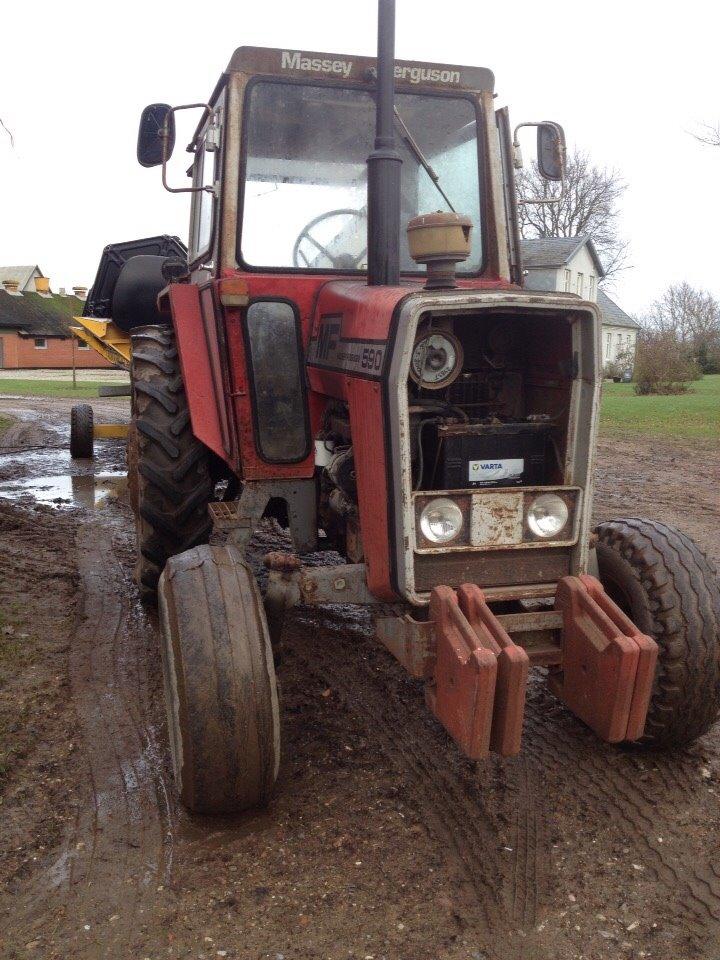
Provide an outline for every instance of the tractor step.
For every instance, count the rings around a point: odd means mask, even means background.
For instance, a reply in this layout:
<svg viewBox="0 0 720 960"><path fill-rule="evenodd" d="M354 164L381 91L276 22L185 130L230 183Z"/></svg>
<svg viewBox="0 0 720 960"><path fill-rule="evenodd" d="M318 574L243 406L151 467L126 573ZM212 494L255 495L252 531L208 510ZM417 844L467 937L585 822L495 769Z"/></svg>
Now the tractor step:
<svg viewBox="0 0 720 960"><path fill-rule="evenodd" d="M528 671L531 665L548 666L550 690L603 739L610 742L639 739L643 733L652 688L658 651L655 641L641 633L592 576L564 577L558 584L554 610L495 615L478 585L466 584L455 590L444 585L433 588L427 623L408 618L377 618L377 636L413 676L427 680L426 695L430 708L469 758L476 760L486 757L491 750L507 757L520 751Z"/></svg>

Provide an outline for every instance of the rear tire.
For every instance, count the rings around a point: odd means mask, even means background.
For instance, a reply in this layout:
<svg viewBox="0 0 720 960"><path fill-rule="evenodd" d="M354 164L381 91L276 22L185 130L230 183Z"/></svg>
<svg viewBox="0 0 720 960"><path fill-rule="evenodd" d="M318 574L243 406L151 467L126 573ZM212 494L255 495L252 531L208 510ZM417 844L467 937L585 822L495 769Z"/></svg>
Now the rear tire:
<svg viewBox="0 0 720 960"><path fill-rule="evenodd" d="M182 803L193 812L209 814L233 813L268 803L277 774L280 754L279 708L273 657L260 593L252 573L235 548L202 546L169 559L159 584L159 607L162 632L161 648L170 741L176 781Z"/></svg>
<svg viewBox="0 0 720 960"><path fill-rule="evenodd" d="M214 486L210 470L210 451L193 435L174 333L170 326L145 326L132 330L132 418L128 441L128 460L132 501L136 520L137 546L136 579L144 596L149 599L155 595L159 577L168 558L207 541L212 527L207 508L212 496Z"/></svg>
<svg viewBox="0 0 720 960"><path fill-rule="evenodd" d="M630 617L642 632L654 638L659 646L658 664L642 743L676 745L688 744L706 732L717 718L720 707L720 588L710 563L692 540L676 529L658 522L634 518L603 523L596 528L599 577L607 593Z"/></svg>
<svg viewBox="0 0 720 960"><path fill-rule="evenodd" d="M94 455L94 419L93 408L88 404L76 404L71 409L70 444L71 459L91 459Z"/></svg>

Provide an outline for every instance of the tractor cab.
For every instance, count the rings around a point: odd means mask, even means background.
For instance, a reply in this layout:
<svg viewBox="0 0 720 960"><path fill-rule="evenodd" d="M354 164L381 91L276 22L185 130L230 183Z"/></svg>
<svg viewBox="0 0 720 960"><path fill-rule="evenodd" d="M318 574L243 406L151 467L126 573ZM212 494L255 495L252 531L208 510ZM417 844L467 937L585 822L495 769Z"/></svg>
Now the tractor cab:
<svg viewBox="0 0 720 960"><path fill-rule="evenodd" d="M372 58L246 47L236 50L209 103L172 107L154 103L142 113L137 156L144 166L163 166L163 182L169 190L193 194L189 249L190 267L258 274L266 272L368 276L368 159L374 148L378 95L377 62ZM483 68L396 61L393 73L395 92L390 120L399 175L399 221L402 228L418 215L437 211L456 212L471 218L471 249L458 274L464 278L493 277L521 282L512 167L516 153L511 141L507 110L494 111L494 74ZM190 187L169 184L166 169L174 145L176 112L190 109L203 112L189 150L195 155ZM560 179L564 149L563 133L556 124L540 123L539 147L549 179ZM410 253L404 228L399 230L399 271L409 279L420 272Z"/></svg>

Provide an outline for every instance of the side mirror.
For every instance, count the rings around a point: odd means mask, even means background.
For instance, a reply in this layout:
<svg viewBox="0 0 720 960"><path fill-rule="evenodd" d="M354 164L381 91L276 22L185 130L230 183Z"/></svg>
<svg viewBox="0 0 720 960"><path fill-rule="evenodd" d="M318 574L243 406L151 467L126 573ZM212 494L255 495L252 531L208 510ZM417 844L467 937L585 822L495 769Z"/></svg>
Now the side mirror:
<svg viewBox="0 0 720 960"><path fill-rule="evenodd" d="M565 181L566 149L564 130L560 125L551 121L542 121L538 122L523 122L515 128L513 136L513 165L515 169L523 169L523 160L518 135L519 130L526 127L537 127L537 165L539 174L544 180L560 182L561 186L558 195L518 199L518 204L546 205L558 203L565 195L566 185Z"/></svg>
<svg viewBox="0 0 720 960"><path fill-rule="evenodd" d="M566 149L564 132L560 124L545 121L538 124L537 137L537 160L539 172L544 179L551 181L562 181L564 177Z"/></svg>
<svg viewBox="0 0 720 960"><path fill-rule="evenodd" d="M167 161L170 157L173 151L175 143L175 123L174 112L169 104L152 104L144 108L140 120L137 145L137 158L139 163L145 167L157 166Z"/></svg>

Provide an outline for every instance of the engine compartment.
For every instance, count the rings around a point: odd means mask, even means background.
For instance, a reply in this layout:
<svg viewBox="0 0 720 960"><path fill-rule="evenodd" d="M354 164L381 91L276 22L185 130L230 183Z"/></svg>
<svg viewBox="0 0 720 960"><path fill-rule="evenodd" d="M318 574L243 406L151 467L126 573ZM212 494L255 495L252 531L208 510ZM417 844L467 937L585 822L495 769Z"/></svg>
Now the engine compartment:
<svg viewBox="0 0 720 960"><path fill-rule="evenodd" d="M502 310L435 318L428 313L419 322L408 386L408 402L413 490L418 491L449 490L489 487L558 485L564 482L571 386L574 375L571 326L566 316L541 312L527 316ZM444 374L438 383L437 370Z"/></svg>
<svg viewBox="0 0 720 960"><path fill-rule="evenodd" d="M538 310L522 314L508 309L486 310L435 316L429 311L419 318L407 384L408 438L413 493L417 494L490 488L561 486L567 482L566 471L571 391L577 363L573 355L572 314ZM353 562L360 562L363 557L351 429L347 405L341 400L329 401L318 441L319 514L328 541Z"/></svg>

